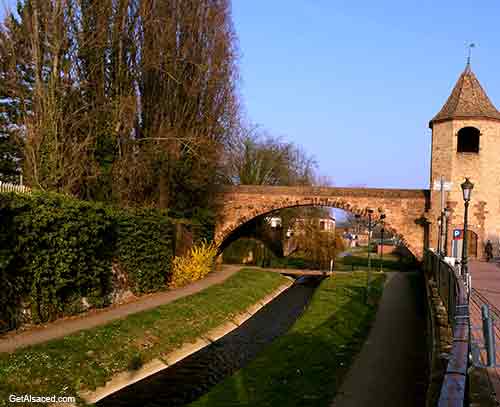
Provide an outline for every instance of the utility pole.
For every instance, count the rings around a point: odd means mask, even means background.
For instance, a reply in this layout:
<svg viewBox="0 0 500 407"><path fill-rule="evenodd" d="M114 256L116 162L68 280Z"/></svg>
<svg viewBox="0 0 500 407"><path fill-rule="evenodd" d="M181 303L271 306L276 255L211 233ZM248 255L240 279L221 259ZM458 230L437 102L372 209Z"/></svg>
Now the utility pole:
<svg viewBox="0 0 500 407"><path fill-rule="evenodd" d="M439 253L442 254L443 252L443 240L444 242L443 235L443 221L444 199L444 178L442 175L440 178L440 221L439 234L440 232L439 239Z"/></svg>
<svg viewBox="0 0 500 407"><path fill-rule="evenodd" d="M451 188L451 182L446 182L443 176L440 176L440 179L435 181L432 189L440 191L440 211L438 219L439 230L438 233L438 242L437 251L441 256L444 252L445 237L444 236L444 223L445 195L445 191L449 191Z"/></svg>

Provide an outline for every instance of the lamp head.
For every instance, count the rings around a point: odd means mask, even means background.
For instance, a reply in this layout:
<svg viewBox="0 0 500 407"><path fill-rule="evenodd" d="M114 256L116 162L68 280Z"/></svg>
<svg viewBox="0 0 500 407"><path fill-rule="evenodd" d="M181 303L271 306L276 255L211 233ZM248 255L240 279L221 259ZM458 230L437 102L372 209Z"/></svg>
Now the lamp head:
<svg viewBox="0 0 500 407"><path fill-rule="evenodd" d="M466 178L464 182L461 185L461 186L463 193L463 198L465 202L469 202L470 200L472 190L474 186L475 185L471 182L470 182L469 178Z"/></svg>
<svg viewBox="0 0 500 407"><path fill-rule="evenodd" d="M450 214L451 216L451 212L450 208L446 207L445 206L443 213L446 219L449 218Z"/></svg>

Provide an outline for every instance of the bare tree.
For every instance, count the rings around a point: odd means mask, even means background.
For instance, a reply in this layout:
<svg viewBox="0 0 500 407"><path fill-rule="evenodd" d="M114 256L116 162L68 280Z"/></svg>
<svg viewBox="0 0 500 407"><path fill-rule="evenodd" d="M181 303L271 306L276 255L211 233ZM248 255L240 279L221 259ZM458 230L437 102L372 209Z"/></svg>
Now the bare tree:
<svg viewBox="0 0 500 407"><path fill-rule="evenodd" d="M289 142L285 142L278 138L272 136L255 126L242 126L239 132L233 140L226 152L223 171L225 181L229 183L248 185L311 185L314 180L317 164L313 157L309 156L299 147Z"/></svg>
<svg viewBox="0 0 500 407"><path fill-rule="evenodd" d="M116 200L125 205L150 203L169 208L192 197L198 197L202 205L207 203L207 190L215 181L215 168L225 142L237 122L238 104L235 89L238 77L236 39L231 20L229 0L102 0L19 0L19 18L10 15L0 33L0 54L2 62L2 89L9 88L8 97L17 102L17 114L12 123L22 130L26 180L34 186L58 190L93 199ZM176 199L170 199L175 191Z"/></svg>

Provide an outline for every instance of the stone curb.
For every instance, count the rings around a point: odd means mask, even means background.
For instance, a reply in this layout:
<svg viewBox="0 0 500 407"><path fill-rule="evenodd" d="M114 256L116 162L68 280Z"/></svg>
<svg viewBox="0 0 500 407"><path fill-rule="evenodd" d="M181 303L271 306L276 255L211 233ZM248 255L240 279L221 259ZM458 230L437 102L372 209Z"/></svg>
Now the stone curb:
<svg viewBox="0 0 500 407"><path fill-rule="evenodd" d="M294 282L290 281L279 287L274 291L251 306L246 310L234 317L229 321L215 328L204 334L193 342L185 344L176 350L160 358L155 359L147 363L140 368L134 371L121 372L115 375L103 386L91 391L83 391L79 392L79 396L87 403L95 403L104 398L128 386L160 371L174 364L209 345L211 343L232 331L249 319L265 305L271 301L291 286ZM66 403L65 406L70 407L75 407L75 404Z"/></svg>

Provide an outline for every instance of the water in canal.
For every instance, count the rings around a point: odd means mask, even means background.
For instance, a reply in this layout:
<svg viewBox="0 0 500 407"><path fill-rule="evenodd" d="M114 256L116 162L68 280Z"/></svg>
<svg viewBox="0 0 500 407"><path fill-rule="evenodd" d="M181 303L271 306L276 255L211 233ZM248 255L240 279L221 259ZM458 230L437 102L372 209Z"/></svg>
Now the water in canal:
<svg viewBox="0 0 500 407"><path fill-rule="evenodd" d="M109 396L97 403L98 407L123 407L127 406L162 407L182 406L188 404L207 392L214 386L225 378L244 366L255 357L262 348L279 336L287 332L295 321L303 312L320 280L316 277L302 277L296 281L294 285L264 307L251 318L235 330L212 344L179 362L173 366L140 381Z"/></svg>

